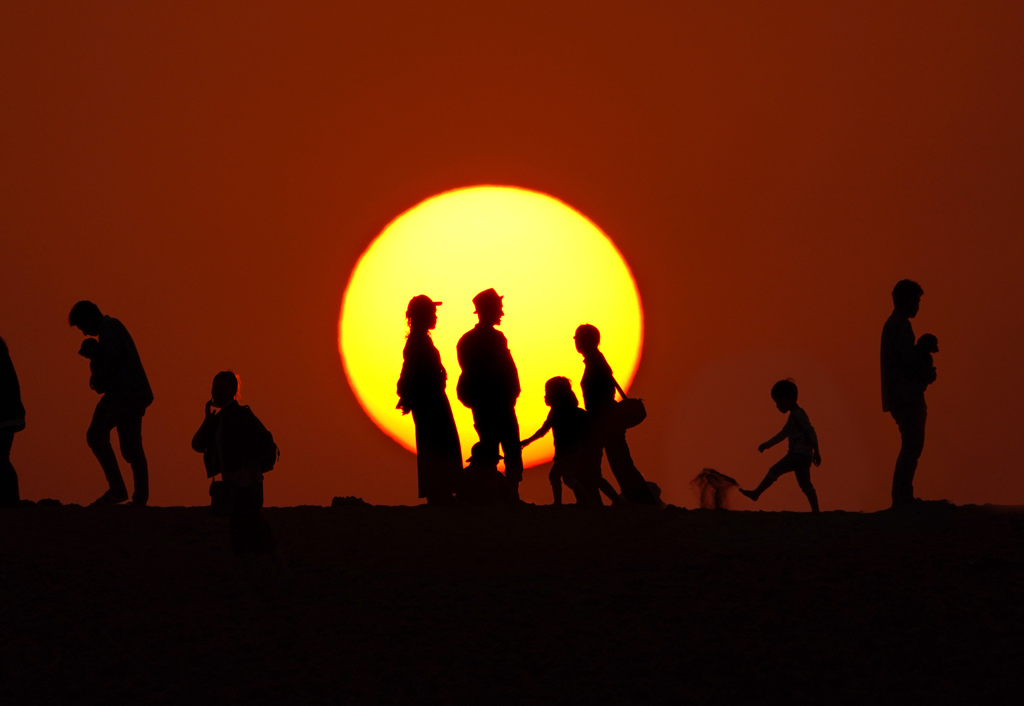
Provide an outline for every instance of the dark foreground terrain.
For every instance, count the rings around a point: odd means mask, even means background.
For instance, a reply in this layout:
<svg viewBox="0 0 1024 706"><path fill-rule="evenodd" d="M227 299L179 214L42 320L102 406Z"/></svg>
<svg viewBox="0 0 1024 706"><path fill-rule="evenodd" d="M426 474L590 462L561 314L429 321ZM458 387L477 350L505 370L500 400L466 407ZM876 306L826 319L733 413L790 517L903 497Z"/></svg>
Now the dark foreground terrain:
<svg viewBox="0 0 1024 706"><path fill-rule="evenodd" d="M851 703L1002 702L1020 680L1024 619L1024 511L1009 508L936 506L901 514L783 514L618 508L530 507L511 509L402 507L274 508L265 511L289 558L286 570L260 560L247 572L229 550L226 523L205 508L37 507L0 512L0 703L285 703L318 702L533 703L640 703L670 700Z"/></svg>

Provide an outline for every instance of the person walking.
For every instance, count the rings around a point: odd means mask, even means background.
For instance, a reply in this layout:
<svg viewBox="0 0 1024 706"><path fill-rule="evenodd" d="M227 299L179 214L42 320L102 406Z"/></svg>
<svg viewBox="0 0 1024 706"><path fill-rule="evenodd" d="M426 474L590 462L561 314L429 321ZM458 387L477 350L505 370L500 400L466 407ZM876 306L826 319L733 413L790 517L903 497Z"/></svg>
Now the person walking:
<svg viewBox="0 0 1024 706"><path fill-rule="evenodd" d="M756 502L763 493L780 477L789 472L794 472L798 485L807 498L813 513L819 512L819 504L816 492L811 481L810 470L811 465L820 466L821 462L818 438L807 414L798 403L798 388L791 379L777 381L771 389L771 397L779 411L788 415L786 423L780 432L767 441L759 445L758 450L761 453L788 438L788 452L783 458L772 466L759 485L753 490L739 489L740 493Z"/></svg>
<svg viewBox="0 0 1024 706"><path fill-rule="evenodd" d="M574 338L577 351L583 355L585 365L581 385L585 409L594 417L593 422L599 445L607 455L609 466L619 485L624 500L639 504L658 504L657 498L633 462L625 436L626 428L617 414L615 396L617 390L624 399L626 395L615 380L611 367L599 349L600 332L594 325L584 324L577 328Z"/></svg>
<svg viewBox="0 0 1024 706"><path fill-rule="evenodd" d="M118 319L102 314L98 306L89 300L76 302L69 315L69 325L78 328L84 335L97 337L99 345L90 362L103 372L102 396L96 406L87 434L87 441L103 470L109 488L92 505L118 504L128 500L128 493L110 439L110 431L117 429L121 454L131 467L133 475L132 504L142 506L147 504L149 496L148 464L142 444L142 419L147 408L152 404L154 397L134 341L126 328Z"/></svg>

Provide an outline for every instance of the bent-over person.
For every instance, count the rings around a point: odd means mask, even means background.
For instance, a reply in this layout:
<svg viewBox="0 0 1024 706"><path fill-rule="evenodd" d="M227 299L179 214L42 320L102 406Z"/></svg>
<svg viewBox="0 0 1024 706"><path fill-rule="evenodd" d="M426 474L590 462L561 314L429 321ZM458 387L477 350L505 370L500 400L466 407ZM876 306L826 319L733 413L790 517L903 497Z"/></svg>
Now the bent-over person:
<svg viewBox="0 0 1024 706"><path fill-rule="evenodd" d="M118 504L128 500L128 493L110 439L111 430L117 429L121 455L131 466L133 477L132 504L142 506L147 505L149 494L148 464L142 444L142 419L154 397L134 341L126 328L118 319L104 315L94 302L85 300L75 303L69 315L69 324L88 336L95 336L99 344L87 347L91 363L91 385L103 395L96 406L87 434L87 442L102 467L109 489L95 501L94 505ZM102 384L97 384L97 371L101 371Z"/></svg>

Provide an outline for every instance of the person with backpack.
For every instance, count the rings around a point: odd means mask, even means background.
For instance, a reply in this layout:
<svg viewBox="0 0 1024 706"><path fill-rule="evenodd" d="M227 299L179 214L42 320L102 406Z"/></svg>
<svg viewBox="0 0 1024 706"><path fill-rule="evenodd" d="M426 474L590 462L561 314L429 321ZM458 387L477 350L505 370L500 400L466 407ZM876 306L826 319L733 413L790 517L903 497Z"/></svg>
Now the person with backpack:
<svg viewBox="0 0 1024 706"><path fill-rule="evenodd" d="M232 371L222 371L215 376L212 384L211 399L205 404L205 419L192 439L192 449L203 454L208 477L222 475L221 500L226 506L229 514L232 549L236 554L247 555L273 551L276 542L269 524L262 516L264 473L272 469L279 453L270 433L248 406L240 405L237 400L238 378Z"/></svg>
<svg viewBox="0 0 1024 706"><path fill-rule="evenodd" d="M456 388L458 400L472 411L474 423L485 457L499 456L499 446L504 456L505 476L512 499L519 500L519 486L523 477L523 465L519 425L515 408L521 389L518 371L503 333L496 329L504 316L503 297L492 288L479 292L472 300L478 317L478 324L459 339L456 350L461 372Z"/></svg>

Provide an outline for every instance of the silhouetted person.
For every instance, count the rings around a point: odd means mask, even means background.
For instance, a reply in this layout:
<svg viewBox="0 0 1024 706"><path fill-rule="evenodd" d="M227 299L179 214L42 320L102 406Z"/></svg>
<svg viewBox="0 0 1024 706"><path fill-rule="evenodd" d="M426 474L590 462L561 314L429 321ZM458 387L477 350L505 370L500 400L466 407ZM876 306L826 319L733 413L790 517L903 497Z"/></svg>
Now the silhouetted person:
<svg viewBox="0 0 1024 706"><path fill-rule="evenodd" d="M594 325L585 324L578 327L574 335L576 349L583 355L585 368L580 384L586 410L591 414L598 445L606 453L611 471L619 485L621 494L627 501L642 504L657 504L658 500L634 464L625 438L626 428L617 413L615 395L617 390L624 399L625 394L614 378L611 367L599 349L600 332Z"/></svg>
<svg viewBox="0 0 1024 706"><path fill-rule="evenodd" d="M21 398L19 381L5 341L0 337L0 507L14 507L20 504L20 494L17 473L10 459L14 435L25 428L25 411Z"/></svg>
<svg viewBox="0 0 1024 706"><path fill-rule="evenodd" d="M471 448L471 455L464 470L464 477L458 492L459 500L471 504L502 504L512 501L510 487L505 477L498 470L498 463L502 458L495 448L478 442Z"/></svg>
<svg viewBox="0 0 1024 706"><path fill-rule="evenodd" d="M518 372L504 335L495 328L504 316L502 298L494 289L486 289L472 299L480 322L458 341L457 350L461 373L457 386L458 399L473 412L474 424L481 443L489 456L499 454L499 444L504 455L506 480L513 498L519 499L518 487L523 475L523 466L518 423L514 406L521 391Z"/></svg>
<svg viewBox="0 0 1024 706"><path fill-rule="evenodd" d="M110 439L110 430L117 429L121 455L132 467L134 487L131 501L136 505L147 505L149 492L148 465L142 443L141 425L146 409L153 401L153 395L137 349L128 331L119 320L102 314L99 308L90 301L78 301L69 314L69 325L79 328L85 336L97 336L99 345L89 363L94 376L96 370L102 371L100 386L103 395L97 405L87 433L87 440L102 467L109 487L93 504L100 505L121 503L129 498Z"/></svg>
<svg viewBox="0 0 1024 706"><path fill-rule="evenodd" d="M573 490L577 503L583 505L600 505L599 484L601 477L601 448L595 441L588 413L582 409L568 379L564 377L553 377L546 382L544 401L551 408L546 420L537 432L521 442L524 448L553 430L555 452L549 478L553 493L554 505L562 505L562 482Z"/></svg>
<svg viewBox="0 0 1024 706"><path fill-rule="evenodd" d="M261 513L264 498L263 489L263 440L268 434L264 426L248 406L242 406L237 402L238 380L232 371L221 371L213 378L211 399L206 403L204 421L192 439L192 449L203 454L208 477L221 474L230 511L230 528L232 548L235 553L245 555L270 552L276 543L269 525Z"/></svg>
<svg viewBox="0 0 1024 706"><path fill-rule="evenodd" d="M806 412L797 404L798 390L796 384L791 380L781 380L771 387L771 396L780 412L789 414L786 424L779 433L767 441L759 445L758 452L763 452L785 439L789 441L787 454L779 461L771 467L759 486L752 491L740 489L741 493L754 501L781 476L791 471L795 473L800 488L809 501L812 512L819 512L818 499L810 478L810 465L820 466L821 461L817 436Z"/></svg>
<svg viewBox="0 0 1024 706"><path fill-rule="evenodd" d="M419 498L426 498L429 504L452 502L462 470L462 463L459 437L446 391L447 374L430 334L437 324L437 307L442 302L435 302L425 295L417 295L410 300L406 311L409 333L403 353L403 366L397 386L399 401L397 407L404 414L412 413L415 429Z"/></svg>
<svg viewBox="0 0 1024 706"><path fill-rule="evenodd" d="M919 284L910 280L900 280L892 291L894 310L883 327L881 339L881 357L882 409L891 414L898 426L901 438L901 448L895 465L892 489L892 506L898 507L912 504L915 500L913 486L914 475L924 446L927 414L924 391L920 383L914 332L910 320L918 314L923 290Z"/></svg>
<svg viewBox="0 0 1024 706"><path fill-rule="evenodd" d="M938 378L933 355L939 352L938 341L935 335L927 333L919 337L915 346L916 360L914 365L919 385L923 391Z"/></svg>

